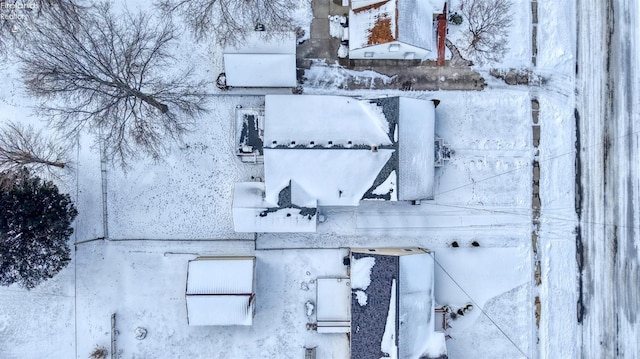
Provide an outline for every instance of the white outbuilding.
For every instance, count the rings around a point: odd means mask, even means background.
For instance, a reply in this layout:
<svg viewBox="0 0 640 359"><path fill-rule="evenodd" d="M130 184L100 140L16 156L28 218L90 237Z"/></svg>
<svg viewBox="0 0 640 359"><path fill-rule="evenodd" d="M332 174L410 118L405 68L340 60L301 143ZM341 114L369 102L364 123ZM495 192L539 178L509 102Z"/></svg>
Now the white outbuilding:
<svg viewBox="0 0 640 359"><path fill-rule="evenodd" d="M187 274L186 299L188 324L192 326L206 326L251 325L253 320L255 304L255 257L200 257L189 261Z"/></svg>
<svg viewBox="0 0 640 359"><path fill-rule="evenodd" d="M224 51L224 62L226 78L226 85L232 87L293 87L297 86L296 73L296 38L293 32L272 33L261 31L250 32L242 44L226 47Z"/></svg>

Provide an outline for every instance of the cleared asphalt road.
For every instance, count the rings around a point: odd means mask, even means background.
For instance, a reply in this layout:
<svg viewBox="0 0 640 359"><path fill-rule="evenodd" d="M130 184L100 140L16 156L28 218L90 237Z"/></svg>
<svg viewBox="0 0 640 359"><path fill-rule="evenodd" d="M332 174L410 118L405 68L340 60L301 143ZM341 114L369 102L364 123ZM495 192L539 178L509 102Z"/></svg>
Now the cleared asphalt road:
<svg viewBox="0 0 640 359"><path fill-rule="evenodd" d="M579 134L578 146L580 157L579 177L581 186L578 205L581 226L577 243L581 287L577 313L580 327L581 358L637 358L640 354L640 330L640 272L638 260L640 241L640 177L639 173L640 89L639 23L640 3L636 0L582 0L577 3L578 20L577 107L576 115Z"/></svg>

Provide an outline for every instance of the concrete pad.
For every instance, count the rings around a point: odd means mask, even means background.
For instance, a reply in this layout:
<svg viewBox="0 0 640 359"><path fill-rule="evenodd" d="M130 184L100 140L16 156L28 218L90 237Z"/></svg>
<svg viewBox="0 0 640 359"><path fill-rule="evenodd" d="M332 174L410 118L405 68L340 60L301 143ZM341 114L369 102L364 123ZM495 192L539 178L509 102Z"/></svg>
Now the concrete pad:
<svg viewBox="0 0 640 359"><path fill-rule="evenodd" d="M330 4L330 0L313 0L312 3L312 9L313 17L316 18L322 18L327 19L329 12Z"/></svg>
<svg viewBox="0 0 640 359"><path fill-rule="evenodd" d="M311 24L311 39L330 39L328 16L323 19L314 19Z"/></svg>

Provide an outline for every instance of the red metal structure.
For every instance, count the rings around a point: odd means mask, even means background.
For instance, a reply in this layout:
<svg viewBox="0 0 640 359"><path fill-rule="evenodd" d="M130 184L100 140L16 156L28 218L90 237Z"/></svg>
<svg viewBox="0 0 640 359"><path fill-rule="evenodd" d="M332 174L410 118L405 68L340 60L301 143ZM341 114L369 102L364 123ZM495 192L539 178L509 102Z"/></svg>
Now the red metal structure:
<svg viewBox="0 0 640 359"><path fill-rule="evenodd" d="M436 61L437 66L445 66L445 48L446 36L447 28L446 30L447 20L447 4L445 3L442 14L439 14L437 17L438 22L437 31L437 42L438 50L437 63Z"/></svg>

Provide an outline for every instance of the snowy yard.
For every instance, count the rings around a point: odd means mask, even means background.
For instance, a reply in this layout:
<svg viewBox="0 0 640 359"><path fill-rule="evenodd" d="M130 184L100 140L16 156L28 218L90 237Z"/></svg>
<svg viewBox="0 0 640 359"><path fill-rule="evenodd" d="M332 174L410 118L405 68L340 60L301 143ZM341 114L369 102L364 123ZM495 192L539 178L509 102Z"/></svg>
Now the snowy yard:
<svg viewBox="0 0 640 359"><path fill-rule="evenodd" d="M235 105L246 107L259 106L264 99L257 97L223 96L215 99L212 105L213 111L197 122L196 126L185 138L182 144L173 146L171 153L165 160L157 164L149 162L137 163L125 172L111 166L107 168L109 239L168 239L181 240L247 238L252 236L234 233L232 222L232 194L234 183L250 181L252 176L262 177L262 166L241 163L236 156L235 129Z"/></svg>
<svg viewBox="0 0 640 359"><path fill-rule="evenodd" d="M95 241L77 245L74 260L58 276L28 293L16 287L0 288L0 354L4 358L86 358L97 345L110 348L111 314L116 313L116 346L120 358L303 358L305 347L317 347L317 358L348 358L349 344L346 334L321 334L305 326L315 321L315 314L307 317L305 303L316 299L316 279L325 276L348 276L342 261L349 247L423 247L435 252L435 304L460 308L472 302L474 310L450 322L449 358L576 357L575 338L575 247L574 176L566 174L574 165L573 73L574 61L574 2L538 3L538 67L531 67L531 2L515 1L509 53L500 67L530 68L551 81L542 86L508 86L494 78L483 92L410 92L375 90L345 91L343 85L350 78L383 84L391 79L372 71L359 72L327 65L309 70L304 94L330 94L370 98L396 95L441 101L436 110L436 133L455 151L448 163L435 171L435 199L418 204L368 201L352 208L322 207L316 234L260 234L256 235L233 232L232 201L234 184L264 177L263 165L242 163L236 156L235 106L252 107L262 106L265 97L214 93L209 104L210 110L162 162L136 161L126 171L107 163L102 172L98 151L88 137L82 138L75 154L76 183L67 186L80 210L75 223L75 243L103 237L118 241ZM256 256L256 314L251 327L193 327L187 325L185 287L188 261L199 256ZM198 75L212 79L222 70L222 50L211 42L201 46L186 40L180 58L186 63L193 59ZM534 286L535 255L531 246L532 220L532 161L540 161L541 210L538 250L542 260L542 286ZM8 80L0 93L2 120L28 114L29 106L15 72L3 70ZM532 143L531 98L536 96L540 104L541 143L537 151ZM542 298L541 327L536 329L534 297ZM146 339L136 340L136 328L147 329ZM310 21L309 10L303 5L299 17ZM25 115L25 121L40 123ZM454 240L461 248L451 248Z"/></svg>
<svg viewBox="0 0 640 359"><path fill-rule="evenodd" d="M245 357L286 358L303 357L305 347L317 347L318 358L345 358L348 352L348 341L345 334L321 334L306 329L306 323L315 321L315 314L307 318L305 305L307 301L315 302L315 281L320 276L346 276L346 271L341 260L347 251L338 249L324 250L253 251L253 241L177 242L122 241L118 242L94 242L78 246L79 265L87 269L77 277L77 316L82 319L78 324L78 357L86 357L95 345L110 346L110 315L116 313L116 327L119 333L116 339L117 350L122 358L179 357L210 357L241 358ZM188 326L185 297L188 260L207 255L256 255L256 313L252 326L206 327ZM135 330L139 327L145 328L148 334L144 340L135 339Z"/></svg>
<svg viewBox="0 0 640 359"><path fill-rule="evenodd" d="M307 317L304 303L316 300L316 279L328 276L347 276L341 259L348 252L344 249L271 250L254 251L252 241L176 242L123 241L119 242L93 242L78 246L78 266L86 269L77 273L77 300L76 304L78 357L85 357L97 345L110 346L110 316L116 312L116 345L119 355L125 358L218 356L239 358L245 357L292 358L303 356L303 347L316 347L318 358L345 358L349 351L346 334L321 334L306 328L306 323L315 321L315 314ZM518 350L499 332L498 325L523 351L530 352L532 337L532 308L530 298L530 263L528 250L523 246L508 248L441 248L436 251L436 305L448 305L457 308L472 302L476 308L482 308L490 320L477 309L451 322L449 350L452 357L462 357L483 343L493 343L494 349L485 352L487 358L505 354L517 357ZM207 255L256 255L256 315L251 327L191 327L187 325L185 287L188 260ZM137 327L147 329L147 337L141 341L135 338ZM71 314L62 310L61 317ZM494 261L495 257L504 258L499 262ZM68 330L67 339L74 333Z"/></svg>

